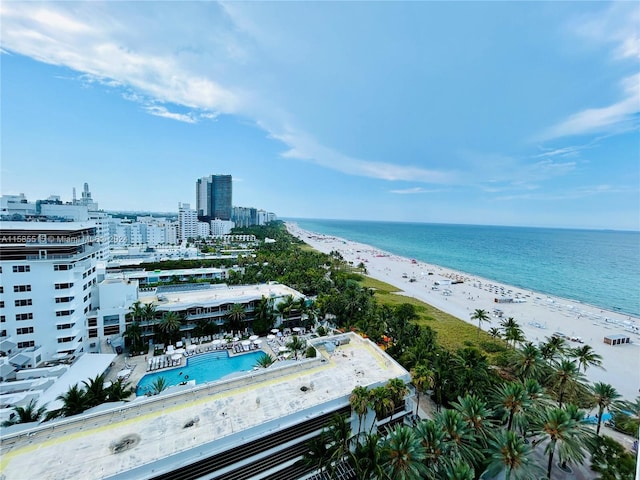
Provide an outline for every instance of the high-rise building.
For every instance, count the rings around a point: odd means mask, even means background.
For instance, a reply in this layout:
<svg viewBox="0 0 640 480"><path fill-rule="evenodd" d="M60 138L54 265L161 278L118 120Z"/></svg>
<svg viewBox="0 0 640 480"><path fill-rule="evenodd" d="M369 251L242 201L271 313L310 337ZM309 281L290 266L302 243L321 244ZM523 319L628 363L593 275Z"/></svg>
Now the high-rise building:
<svg viewBox="0 0 640 480"><path fill-rule="evenodd" d="M199 178L196 183L196 209L199 220L209 222L216 219L225 220L231 220L232 212L232 175L209 175L211 176Z"/></svg>
<svg viewBox="0 0 640 480"><path fill-rule="evenodd" d="M75 355L86 350L91 340L86 331L86 317L92 306L92 290L97 280L96 267L99 254L103 247L94 222L3 221L0 230L0 272L2 276L2 294L0 304L0 339L12 342L30 358L18 366L34 367L41 362L67 355Z"/></svg>
<svg viewBox="0 0 640 480"><path fill-rule="evenodd" d="M186 241L190 238L198 238L198 222L196 214L196 211L191 209L189 204L183 203L179 204L178 225L178 241L182 242Z"/></svg>

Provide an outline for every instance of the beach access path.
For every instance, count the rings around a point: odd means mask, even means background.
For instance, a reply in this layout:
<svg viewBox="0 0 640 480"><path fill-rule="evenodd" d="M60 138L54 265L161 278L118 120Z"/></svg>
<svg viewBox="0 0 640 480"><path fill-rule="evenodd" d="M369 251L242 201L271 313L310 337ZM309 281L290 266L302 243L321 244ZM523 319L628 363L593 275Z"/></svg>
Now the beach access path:
<svg viewBox="0 0 640 480"><path fill-rule="evenodd" d="M469 323L477 324L469 318L475 309L483 309L491 315L491 322L481 325L484 330L500 326L500 320L512 317L519 323L528 340L536 344L557 332L580 341L568 341L575 347L588 343L603 359L603 368L590 367L585 374L590 382L605 382L614 386L625 399L633 401L640 393L640 319L618 312L607 311L597 307L512 286L473 275L395 255L368 245L332 236L315 233L301 229L294 223L287 222L286 226L289 232L320 252L327 253L338 251L346 261L356 266L363 262L369 276L397 287L398 293L418 299ZM630 337L631 344L612 346L604 344L604 336L621 333ZM495 303L495 298L512 298L514 303ZM495 309L501 310L502 319L495 314ZM451 285L450 281L463 281Z"/></svg>

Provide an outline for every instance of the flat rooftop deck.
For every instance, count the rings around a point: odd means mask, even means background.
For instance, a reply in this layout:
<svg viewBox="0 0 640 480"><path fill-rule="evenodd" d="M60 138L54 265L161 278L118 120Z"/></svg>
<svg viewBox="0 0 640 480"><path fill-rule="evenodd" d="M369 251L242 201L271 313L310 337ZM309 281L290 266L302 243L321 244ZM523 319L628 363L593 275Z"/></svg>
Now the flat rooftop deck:
<svg viewBox="0 0 640 480"><path fill-rule="evenodd" d="M183 309L192 306L216 306L222 304L242 303L262 298L283 297L290 295L295 299L303 296L299 292L283 284L265 284L246 286L229 286L221 284L212 286L206 289L198 289L175 292L165 292L157 294L153 292L140 292L140 302L145 303L153 302L160 310Z"/></svg>
<svg viewBox="0 0 640 480"><path fill-rule="evenodd" d="M0 473L5 480L21 480L26 478L55 479L102 478L116 476L126 479L128 470L151 464L157 473L170 465L169 456L181 453L195 457L205 453L209 455L232 445L245 443L279 429L278 419L300 413L300 421L316 408L320 414L327 405L348 396L356 386L373 386L397 377L409 381L409 373L373 344L353 333L336 337L325 337L312 340L315 345L327 340L348 337L351 343L336 347L332 354L321 348L319 357L250 373L244 376L196 387L188 391L147 398L142 397L138 400L103 412L66 419L1 437L2 457L0 461ZM119 453L113 453L113 447L130 435L134 445ZM189 422L195 423L190 427L184 427Z"/></svg>

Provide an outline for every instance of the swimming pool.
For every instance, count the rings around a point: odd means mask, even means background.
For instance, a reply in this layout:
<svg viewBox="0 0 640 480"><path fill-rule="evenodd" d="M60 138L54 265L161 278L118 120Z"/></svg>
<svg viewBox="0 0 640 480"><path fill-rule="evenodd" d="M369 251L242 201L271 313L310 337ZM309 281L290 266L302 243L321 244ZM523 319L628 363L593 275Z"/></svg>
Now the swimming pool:
<svg viewBox="0 0 640 480"><path fill-rule="evenodd" d="M136 396L142 396L152 389L152 384L158 377L164 377L169 387L190 380L195 380L197 385L218 380L232 373L244 371L251 371L264 352L258 351L230 357L227 351L215 351L187 358L186 365L147 374L141 379L136 390Z"/></svg>

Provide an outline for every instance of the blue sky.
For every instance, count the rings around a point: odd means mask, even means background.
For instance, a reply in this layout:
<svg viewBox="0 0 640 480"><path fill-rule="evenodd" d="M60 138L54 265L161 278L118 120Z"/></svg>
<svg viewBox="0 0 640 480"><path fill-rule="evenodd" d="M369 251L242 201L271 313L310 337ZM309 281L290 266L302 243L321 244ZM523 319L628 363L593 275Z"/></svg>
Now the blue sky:
<svg viewBox="0 0 640 480"><path fill-rule="evenodd" d="M57 193L69 201L72 187L88 182L102 209L176 211L178 202L195 203L195 179L210 174L231 174L234 178L234 204L268 209L283 217L329 218L507 225L640 229L640 39L640 7L637 3L561 2L278 2L226 3L210 2L3 2L1 8L2 193L24 193L32 200Z"/></svg>

